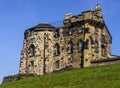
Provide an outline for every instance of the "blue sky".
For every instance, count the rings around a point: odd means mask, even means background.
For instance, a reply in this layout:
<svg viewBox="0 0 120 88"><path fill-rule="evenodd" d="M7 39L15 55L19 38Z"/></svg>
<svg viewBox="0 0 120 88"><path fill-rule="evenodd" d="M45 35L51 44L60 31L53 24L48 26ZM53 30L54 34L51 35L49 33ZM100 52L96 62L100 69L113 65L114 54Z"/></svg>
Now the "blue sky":
<svg viewBox="0 0 120 88"><path fill-rule="evenodd" d="M107 26L113 38L113 42L111 47L112 51L112 54L116 55L120 55L120 27L119 29L120 23L120 0L1 0L0 3L0 48L1 46L0 53L0 82L1 82L3 77L8 75L12 75L17 74L19 70L19 66L20 56L23 45L23 43L24 31L29 28L36 25L41 22L45 22L52 23L50 22L60 21L64 19L65 14L70 13L74 14L72 15L77 15L81 13L83 11L89 10L93 10L95 8L95 4L99 2L103 11L103 16Z"/></svg>

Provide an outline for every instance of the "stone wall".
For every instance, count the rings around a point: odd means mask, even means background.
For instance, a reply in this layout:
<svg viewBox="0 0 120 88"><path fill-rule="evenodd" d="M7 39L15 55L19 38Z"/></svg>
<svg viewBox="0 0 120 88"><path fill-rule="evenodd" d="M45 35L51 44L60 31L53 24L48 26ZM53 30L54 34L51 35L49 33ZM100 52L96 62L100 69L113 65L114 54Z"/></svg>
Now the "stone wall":
<svg viewBox="0 0 120 88"><path fill-rule="evenodd" d="M106 59L110 58L111 52L110 50L112 38L105 24L104 20L102 16L102 10L101 10L98 5L95 10L83 12L77 16L73 16L72 14L67 14L63 22L64 26L57 28L52 26L52 25L44 23L38 25L25 31L25 34L23 48L21 53L20 68L20 74L33 74L42 75L45 73L51 73L55 71L58 71L67 67L78 68L91 66L91 61L97 61L102 59Z"/></svg>
<svg viewBox="0 0 120 88"><path fill-rule="evenodd" d="M34 77L38 75L31 74L27 74L21 75L22 74L17 74L15 75L7 76L3 78L2 84L3 84L15 81L19 80L30 77Z"/></svg>
<svg viewBox="0 0 120 88"><path fill-rule="evenodd" d="M21 63L20 68L20 74L29 73L34 73L38 75L42 75L44 73L44 69L46 69L47 74L48 73L53 71L52 62L53 64L52 56L53 58L53 41L52 43L53 34L52 36L53 32L51 31L35 31L34 29L34 37L32 34L31 36L32 32L33 31L29 30L27 31L26 32L26 33L24 41L24 45L23 50L21 56L21 62L25 62L23 63ZM35 55L32 55L30 48L31 48L31 45L34 46L35 49L34 52ZM25 56L24 54L25 52ZM23 70L24 69L26 70Z"/></svg>
<svg viewBox="0 0 120 88"><path fill-rule="evenodd" d="M120 58L109 58L111 59L107 58L109 59L104 59L93 61L91 61L91 66L99 66L104 65L115 64L120 63Z"/></svg>

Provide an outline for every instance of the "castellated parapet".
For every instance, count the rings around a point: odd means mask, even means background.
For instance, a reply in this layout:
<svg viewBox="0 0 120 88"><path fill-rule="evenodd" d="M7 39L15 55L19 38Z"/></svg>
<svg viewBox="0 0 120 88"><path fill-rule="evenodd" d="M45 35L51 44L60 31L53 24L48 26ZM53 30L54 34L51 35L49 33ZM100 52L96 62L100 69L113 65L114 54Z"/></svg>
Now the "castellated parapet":
<svg viewBox="0 0 120 88"><path fill-rule="evenodd" d="M26 30L24 34L24 42L22 52L21 51L20 66L19 73L22 74L31 74L42 75L45 73L51 73L55 71L58 71L65 68L80 68L105 64L104 62L108 62L108 63L113 60L120 60L118 59L113 59L118 57L116 56L112 56L111 53L111 48L112 38L110 33L106 25L102 16L102 11L99 5L97 5L95 9L96 10L91 11L91 10L84 12L76 16L74 16L70 13L71 14L66 14L65 18L63 22L64 25L60 27L56 27L50 24L45 23L41 23L36 26Z"/></svg>

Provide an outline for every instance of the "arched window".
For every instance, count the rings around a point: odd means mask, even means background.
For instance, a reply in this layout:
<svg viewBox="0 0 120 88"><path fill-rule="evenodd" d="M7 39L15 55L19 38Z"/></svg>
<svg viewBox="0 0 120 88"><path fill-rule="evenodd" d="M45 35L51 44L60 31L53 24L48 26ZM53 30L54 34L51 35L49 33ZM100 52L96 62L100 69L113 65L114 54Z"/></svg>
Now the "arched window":
<svg viewBox="0 0 120 88"><path fill-rule="evenodd" d="M55 46L56 50L55 48L55 55L59 55L60 53L60 47L58 43L56 43Z"/></svg>
<svg viewBox="0 0 120 88"><path fill-rule="evenodd" d="M69 28L69 35L72 35L73 32L73 28Z"/></svg>
<svg viewBox="0 0 120 88"><path fill-rule="evenodd" d="M81 39L79 42L79 51L80 53L83 49L83 43Z"/></svg>
<svg viewBox="0 0 120 88"><path fill-rule="evenodd" d="M98 47L98 41L96 39L95 42L94 47L95 51L93 52L98 53L99 52Z"/></svg>
<svg viewBox="0 0 120 88"><path fill-rule="evenodd" d="M82 26L80 26L78 30L79 33L83 32L82 31Z"/></svg>
<svg viewBox="0 0 120 88"><path fill-rule="evenodd" d="M32 43L30 46L30 52L31 56L35 56L35 47Z"/></svg>
<svg viewBox="0 0 120 88"><path fill-rule="evenodd" d="M73 53L73 43L74 42L70 41L68 47L69 45L69 53Z"/></svg>

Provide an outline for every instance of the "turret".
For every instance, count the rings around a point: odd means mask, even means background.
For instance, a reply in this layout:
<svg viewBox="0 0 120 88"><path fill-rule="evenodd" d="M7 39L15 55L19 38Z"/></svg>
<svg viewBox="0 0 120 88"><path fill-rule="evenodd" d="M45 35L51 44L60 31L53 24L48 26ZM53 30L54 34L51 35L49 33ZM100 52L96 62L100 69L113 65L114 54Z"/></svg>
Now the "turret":
<svg viewBox="0 0 120 88"><path fill-rule="evenodd" d="M99 4L97 4L94 11L97 16L102 17L102 9L101 9Z"/></svg>

